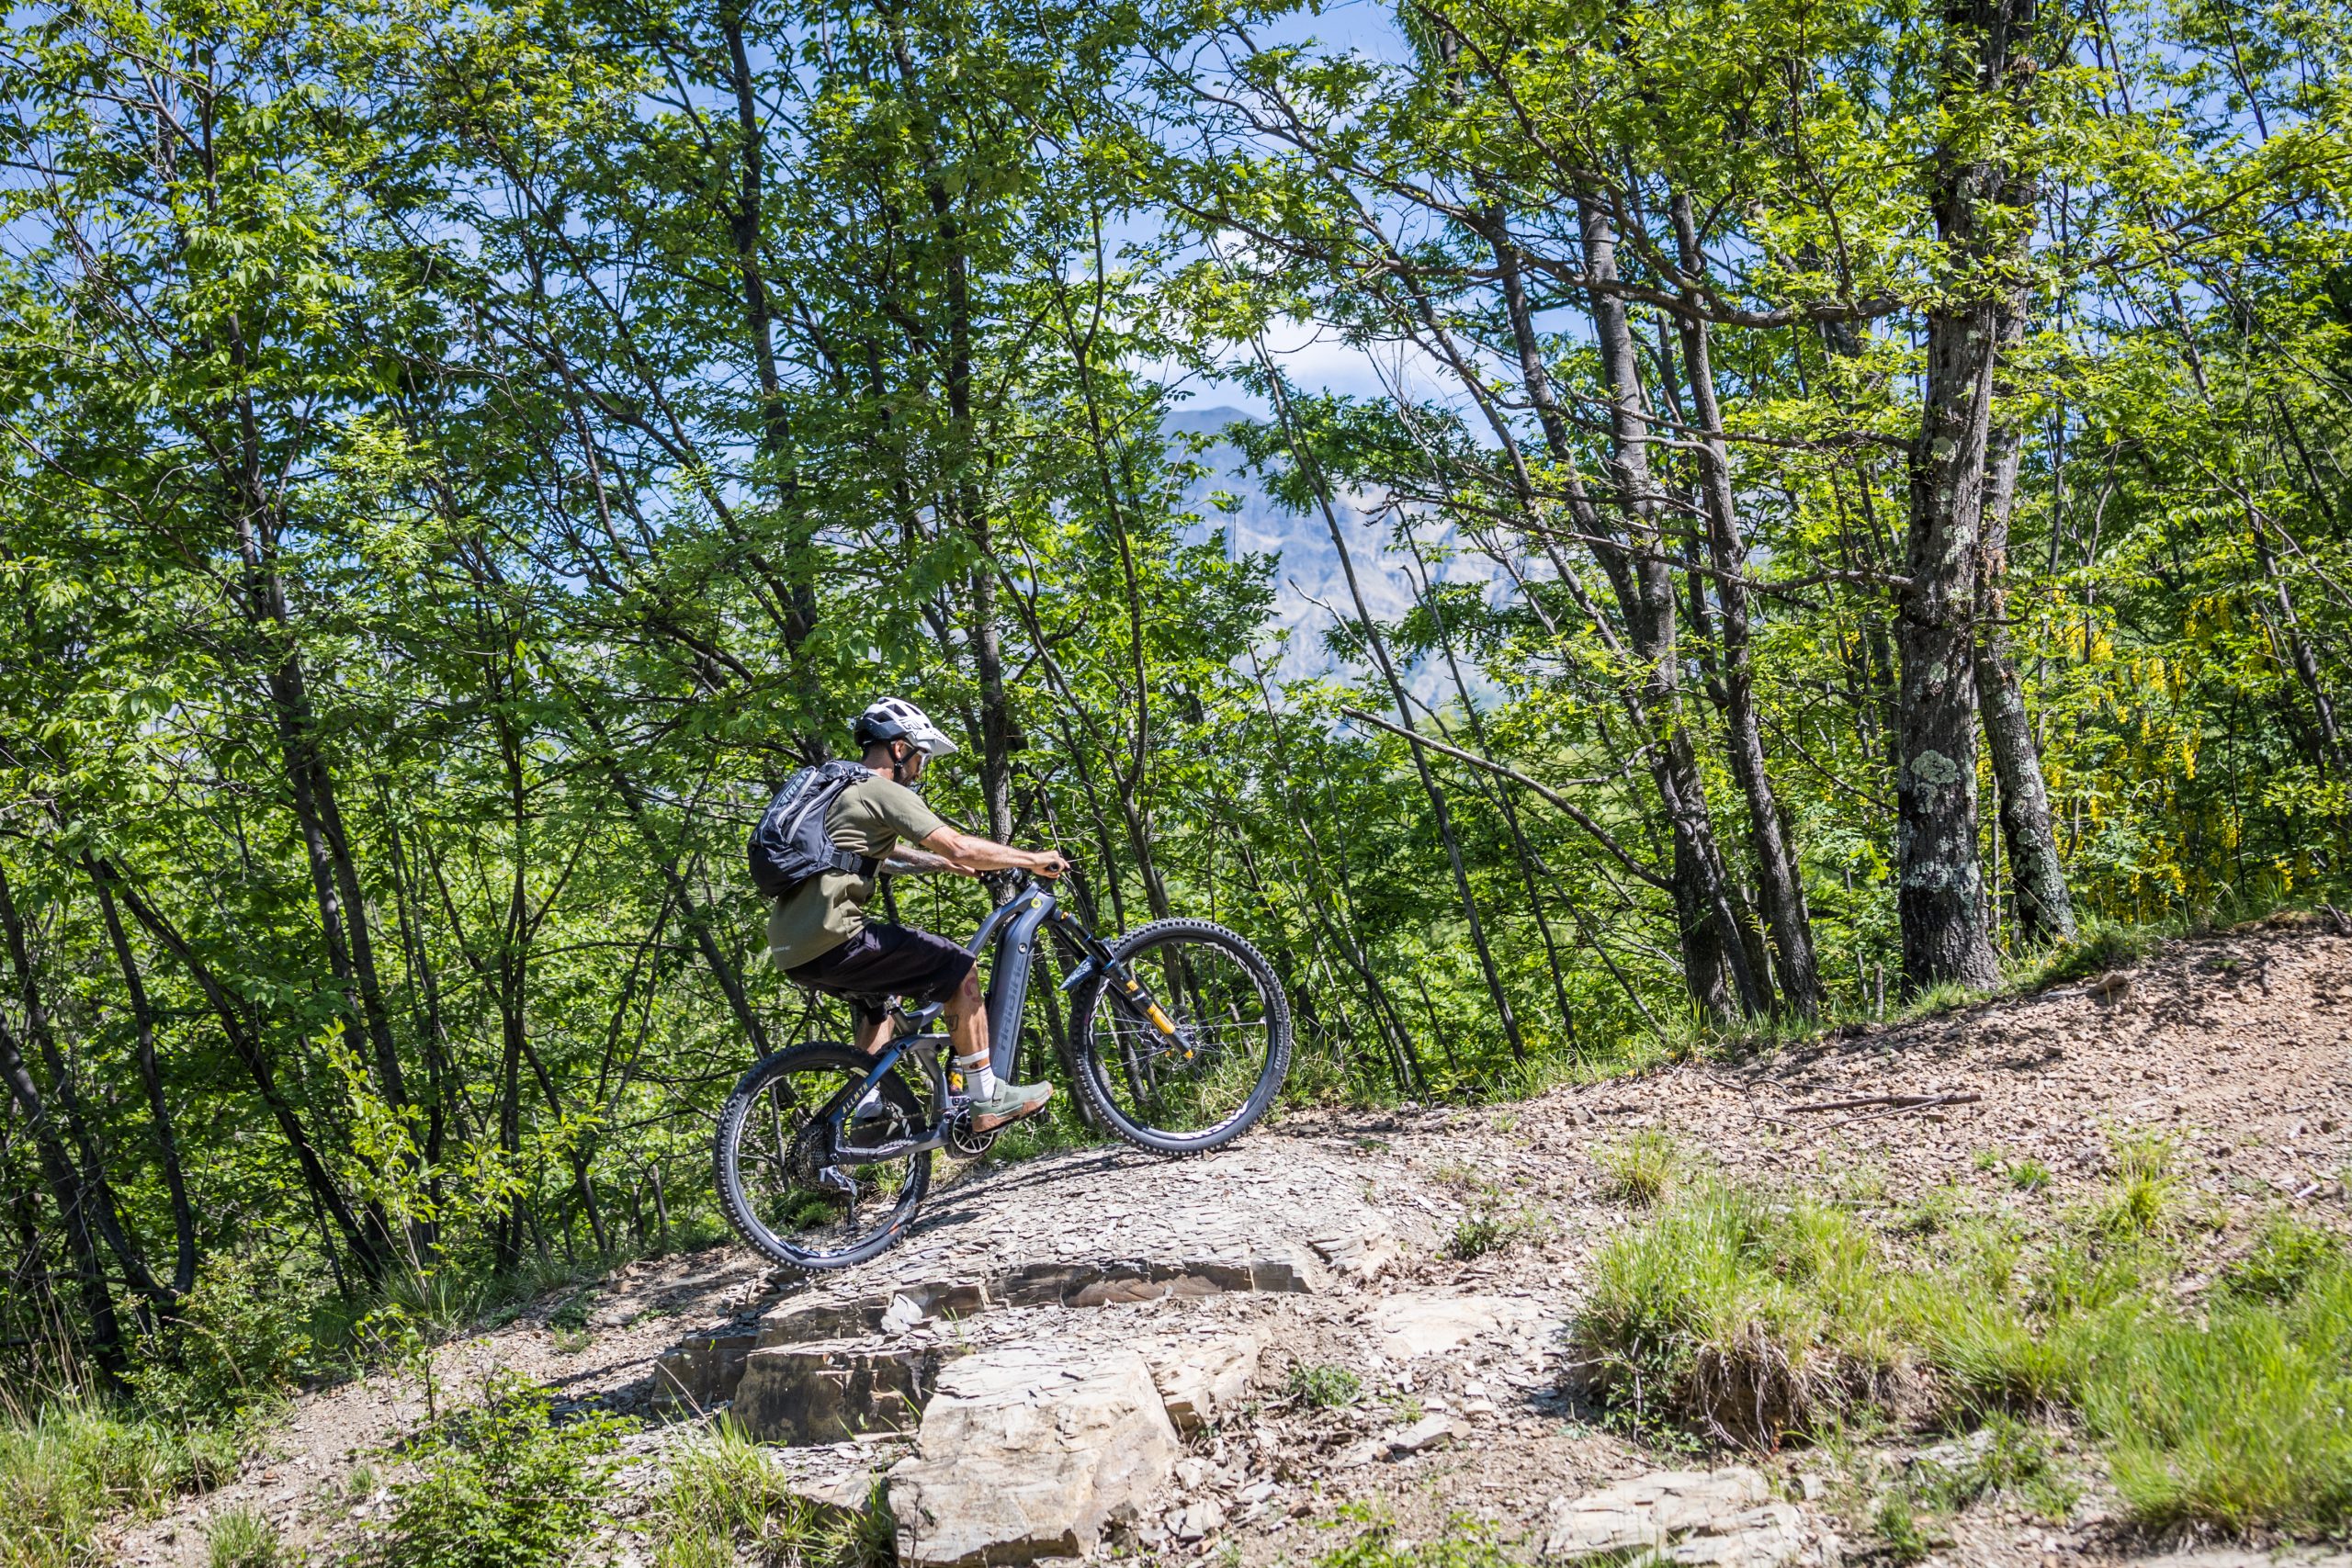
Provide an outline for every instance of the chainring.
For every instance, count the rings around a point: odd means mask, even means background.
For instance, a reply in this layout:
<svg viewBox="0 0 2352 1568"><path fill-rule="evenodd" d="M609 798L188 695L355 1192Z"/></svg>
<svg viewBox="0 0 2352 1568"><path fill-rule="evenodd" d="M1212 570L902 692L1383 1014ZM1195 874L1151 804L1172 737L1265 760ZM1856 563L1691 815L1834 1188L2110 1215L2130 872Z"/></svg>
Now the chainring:
<svg viewBox="0 0 2352 1568"><path fill-rule="evenodd" d="M986 1154L996 1140L997 1131L975 1132L972 1125L973 1116L968 1105L956 1108L951 1114L946 1124L946 1145L960 1158L976 1158Z"/></svg>

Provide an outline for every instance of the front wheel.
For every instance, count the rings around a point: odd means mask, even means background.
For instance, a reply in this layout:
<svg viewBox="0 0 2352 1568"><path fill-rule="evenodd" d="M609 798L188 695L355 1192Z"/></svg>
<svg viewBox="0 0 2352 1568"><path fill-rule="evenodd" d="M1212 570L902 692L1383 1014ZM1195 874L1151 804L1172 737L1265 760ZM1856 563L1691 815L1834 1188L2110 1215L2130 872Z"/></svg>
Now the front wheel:
<svg viewBox="0 0 2352 1568"><path fill-rule="evenodd" d="M720 1113L715 1156L715 1180L723 1213L744 1242L776 1263L813 1269L844 1267L868 1259L893 1245L911 1221L927 1190L932 1160L929 1151L870 1163L843 1159L861 1145L876 1149L916 1136L925 1123L920 1102L897 1066L865 1098L855 1094L873 1060L845 1045L820 1043L783 1049L756 1063L741 1077ZM836 1111L844 1111L839 1145L831 1138L828 1122Z"/></svg>
<svg viewBox="0 0 2352 1568"><path fill-rule="evenodd" d="M1147 925L1112 944L1114 970L1134 979L1134 990L1101 973L1090 976L1072 1000L1076 1088L1096 1116L1120 1137L1141 1147L1169 1154L1201 1154L1229 1143L1264 1114L1286 1076L1292 1045L1291 1019L1281 987L1268 963L1243 937L1206 921L1171 919Z"/></svg>

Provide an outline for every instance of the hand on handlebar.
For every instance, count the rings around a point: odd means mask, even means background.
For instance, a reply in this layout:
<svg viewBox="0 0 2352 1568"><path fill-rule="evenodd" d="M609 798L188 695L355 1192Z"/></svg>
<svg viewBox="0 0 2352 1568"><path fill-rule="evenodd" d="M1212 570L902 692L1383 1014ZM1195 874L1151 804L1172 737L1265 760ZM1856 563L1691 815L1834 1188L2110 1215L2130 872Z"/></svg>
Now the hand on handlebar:
<svg viewBox="0 0 2352 1568"><path fill-rule="evenodd" d="M1056 881L1071 869L1071 863L1057 850L1036 852L1033 863L1029 868L1032 874L1049 882Z"/></svg>

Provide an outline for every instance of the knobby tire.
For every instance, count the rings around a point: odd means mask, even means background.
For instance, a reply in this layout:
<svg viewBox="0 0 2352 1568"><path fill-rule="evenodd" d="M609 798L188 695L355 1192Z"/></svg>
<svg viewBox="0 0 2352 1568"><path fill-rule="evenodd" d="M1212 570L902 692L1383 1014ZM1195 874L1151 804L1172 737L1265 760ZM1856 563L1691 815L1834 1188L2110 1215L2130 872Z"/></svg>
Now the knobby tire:
<svg viewBox="0 0 2352 1568"><path fill-rule="evenodd" d="M893 1205L888 1224L856 1246L835 1252L813 1253L794 1247L759 1221L745 1193L736 1151L745 1122L772 1081L797 1069L841 1066L863 1072L872 1061L850 1047L822 1042L788 1047L760 1060L743 1074L721 1111L714 1152L715 1183L723 1216L746 1245L775 1263L809 1270L845 1268L872 1258L897 1243L910 1227L928 1190L933 1156L928 1152L910 1156L906 1184ZM920 1125L925 1116L895 1070L885 1081L887 1097Z"/></svg>
<svg viewBox="0 0 2352 1568"><path fill-rule="evenodd" d="M1072 1055L1076 1062L1075 1087L1091 1118L1130 1145L1158 1153L1178 1156L1205 1154L1233 1142L1264 1115L1286 1077L1293 1046L1292 1027L1286 998L1272 966L1252 944L1237 933L1208 921L1182 918L1151 922L1111 943L1114 958L1123 963L1173 935L1222 950L1250 974L1265 1002L1268 1041L1261 1076L1241 1111L1219 1125L1197 1134L1172 1133L1141 1124L1120 1109L1108 1075L1121 1070L1118 1064L1104 1060L1095 1023L1102 1008L1119 1005L1105 990L1102 974L1091 975L1072 998Z"/></svg>

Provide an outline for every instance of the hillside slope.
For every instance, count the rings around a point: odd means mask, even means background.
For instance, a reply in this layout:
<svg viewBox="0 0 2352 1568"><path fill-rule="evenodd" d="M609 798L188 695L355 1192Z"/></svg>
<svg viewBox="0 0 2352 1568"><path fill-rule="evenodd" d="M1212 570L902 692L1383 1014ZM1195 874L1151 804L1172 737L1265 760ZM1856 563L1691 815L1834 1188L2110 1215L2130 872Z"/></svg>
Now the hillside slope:
<svg viewBox="0 0 2352 1568"><path fill-rule="evenodd" d="M2001 1217L2028 1234L2097 1198L2120 1141L2160 1138L2181 1181L2186 1294L2245 1249L2255 1222L2283 1208L2340 1229L2352 1153L2352 940L2323 927L2283 924L2165 945L2118 976L1736 1060L1693 1062L1485 1110L1295 1114L1213 1158L1173 1164L1106 1149L961 1173L902 1247L868 1266L815 1280L775 1280L733 1248L618 1269L587 1300L584 1336L550 1330L559 1299L441 1353L442 1380L459 1392L499 1365L551 1383L568 1403L644 1416L601 1552L624 1562L650 1557L636 1495L660 1484L664 1457L723 1407L763 1435L801 1439L775 1455L810 1495L852 1503L884 1475L909 1561L1008 1561L1071 1551L1258 1563L1313 1561L1373 1530L1384 1562L1410 1562L1414 1543L1485 1530L1506 1559L1583 1556L1615 1521L1676 1506L1704 1519L1680 1560L1811 1565L1876 1550L1867 1483L1939 1451L1938 1435L1886 1428L1841 1446L1761 1455L1650 1446L1605 1427L1573 1386L1562 1328L1583 1301L1594 1252L1643 1216L1625 1190L1628 1149L1665 1150L1684 1175L1712 1169L1738 1188L1820 1194L1894 1235L1923 1203ZM202 1562L202 1517L224 1506L259 1506L313 1551L339 1550L381 1520L385 1494L351 1498L343 1477L363 1457L387 1484L402 1474L395 1445L424 1416L413 1390L382 1375L304 1398L270 1453L229 1487L120 1540L120 1560L150 1565ZM2061 1439L2083 1498L2060 1523L1996 1495L1955 1511L1933 1557L2007 1565L2141 1558L2169 1543L2123 1525L2094 1452ZM1887 1096L1954 1098L1932 1104L1800 1108ZM1658 1473L1690 1464L1753 1467L1705 1479Z"/></svg>

